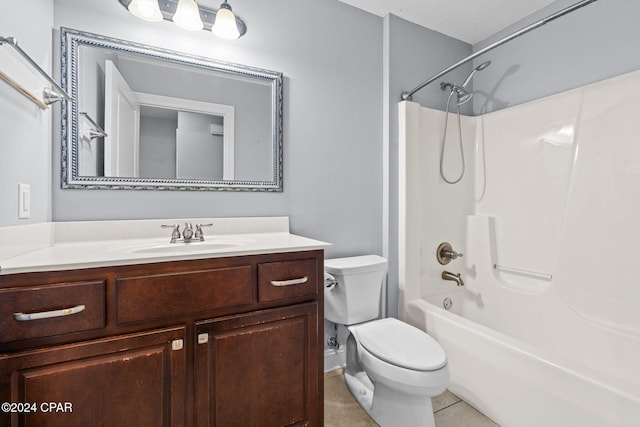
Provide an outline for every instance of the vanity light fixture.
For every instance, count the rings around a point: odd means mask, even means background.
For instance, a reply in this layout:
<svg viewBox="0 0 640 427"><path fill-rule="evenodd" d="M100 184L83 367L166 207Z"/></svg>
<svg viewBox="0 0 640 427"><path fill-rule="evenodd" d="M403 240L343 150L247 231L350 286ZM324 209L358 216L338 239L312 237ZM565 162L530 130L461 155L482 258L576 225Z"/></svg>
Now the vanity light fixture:
<svg viewBox="0 0 640 427"><path fill-rule="evenodd" d="M217 11L214 23L211 30L217 37L228 40L233 40L239 38L241 34L239 30L236 17L226 0L220 6L219 10Z"/></svg>
<svg viewBox="0 0 640 427"><path fill-rule="evenodd" d="M226 0L220 6L219 10L209 9L198 5L195 0L118 0L120 4L135 16L146 21L155 22L163 20L172 21L182 28L189 30L201 30L212 31L217 37L228 40L237 39L246 33L246 24L234 14L231 7Z"/></svg>
<svg viewBox="0 0 640 427"><path fill-rule="evenodd" d="M143 20L151 22L157 22L162 21L163 17L158 4L157 0L132 0L128 6L128 10L135 16Z"/></svg>
<svg viewBox="0 0 640 427"><path fill-rule="evenodd" d="M172 19L175 24L184 29L192 31L201 30L203 29L203 24L200 16L200 12L198 6L194 0L179 0L176 11Z"/></svg>

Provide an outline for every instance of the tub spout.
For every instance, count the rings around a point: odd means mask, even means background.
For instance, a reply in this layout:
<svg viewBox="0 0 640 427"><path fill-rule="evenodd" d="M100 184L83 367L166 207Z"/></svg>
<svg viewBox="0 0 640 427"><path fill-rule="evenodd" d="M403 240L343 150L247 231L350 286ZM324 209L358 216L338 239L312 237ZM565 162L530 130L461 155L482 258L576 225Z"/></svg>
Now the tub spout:
<svg viewBox="0 0 640 427"><path fill-rule="evenodd" d="M464 283L460 273L455 274L447 271L443 271L441 276L443 280L447 280L454 281L456 282L457 286L464 286Z"/></svg>

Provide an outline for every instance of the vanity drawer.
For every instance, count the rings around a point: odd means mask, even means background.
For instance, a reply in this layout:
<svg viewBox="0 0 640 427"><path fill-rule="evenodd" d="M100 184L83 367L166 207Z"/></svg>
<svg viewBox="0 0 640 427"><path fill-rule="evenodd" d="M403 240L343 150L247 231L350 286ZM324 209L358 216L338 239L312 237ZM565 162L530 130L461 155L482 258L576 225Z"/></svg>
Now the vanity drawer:
<svg viewBox="0 0 640 427"><path fill-rule="evenodd" d="M0 289L0 343L59 335L101 328L105 327L105 281L84 281L82 282L65 283L28 287Z"/></svg>
<svg viewBox="0 0 640 427"><path fill-rule="evenodd" d="M250 265L234 267L195 271L120 278L116 279L117 311L117 320L119 324L174 317L212 311L219 309L251 305L254 300L255 279Z"/></svg>
<svg viewBox="0 0 640 427"><path fill-rule="evenodd" d="M258 265L258 301L265 302L310 295L316 295L317 291L317 284L318 264L316 259L305 259L299 260L263 263Z"/></svg>

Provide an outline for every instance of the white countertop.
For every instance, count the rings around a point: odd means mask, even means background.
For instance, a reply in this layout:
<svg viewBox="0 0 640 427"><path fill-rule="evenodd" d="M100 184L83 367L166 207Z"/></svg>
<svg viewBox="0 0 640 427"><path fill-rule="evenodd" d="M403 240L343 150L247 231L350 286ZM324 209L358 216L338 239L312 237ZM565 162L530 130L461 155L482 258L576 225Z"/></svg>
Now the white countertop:
<svg viewBox="0 0 640 427"><path fill-rule="evenodd" d="M185 220L100 221L52 223L0 228L0 275L30 272L52 271L170 261L247 255L323 249L331 244L289 233L288 217L266 218L211 218L189 219L192 225L213 223L213 227L204 228L205 242L169 243L172 229L161 229L160 224L180 224L183 230Z"/></svg>

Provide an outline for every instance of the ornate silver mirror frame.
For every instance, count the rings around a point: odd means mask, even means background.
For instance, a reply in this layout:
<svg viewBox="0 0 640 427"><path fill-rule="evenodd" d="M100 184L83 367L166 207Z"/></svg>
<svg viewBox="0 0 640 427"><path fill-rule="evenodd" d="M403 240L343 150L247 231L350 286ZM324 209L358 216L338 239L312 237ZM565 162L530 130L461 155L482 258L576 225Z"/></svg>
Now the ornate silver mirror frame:
<svg viewBox="0 0 640 427"><path fill-rule="evenodd" d="M62 188L75 189L113 189L231 191L260 191L281 192L283 188L283 142L282 138L283 120L283 80L282 73L258 68L219 61L75 30L61 28L61 68L62 86L74 100L61 104L61 172ZM262 154L244 153L255 161L257 157L262 157L266 173L256 179L248 172L231 175L226 173L218 179L200 178L165 178L124 175L120 176L105 176L104 170L100 173L85 173L80 166L81 145L94 140L108 137L95 117L91 118L79 107L80 89L79 73L81 50L93 47L107 50L115 55L129 56L138 62L182 69L202 75L210 74L218 79L228 79L229 86L239 81L257 85L268 90L268 106L260 106L269 117L261 117L270 134L252 138L251 144L269 141L271 146L263 149ZM229 120L225 119L224 132L231 126L231 135L235 135L237 147L241 142L239 130L255 127L254 120L240 114L240 110L227 100L224 105L210 102L206 105L218 106L222 112L235 109L239 112ZM179 97L167 97L160 94L158 98L174 99L178 105L183 101L204 104L201 100L186 100ZM223 125L211 125L211 133L215 134L212 126L218 126L222 135ZM236 153L235 170L240 170ZM233 172L233 152L230 157Z"/></svg>

